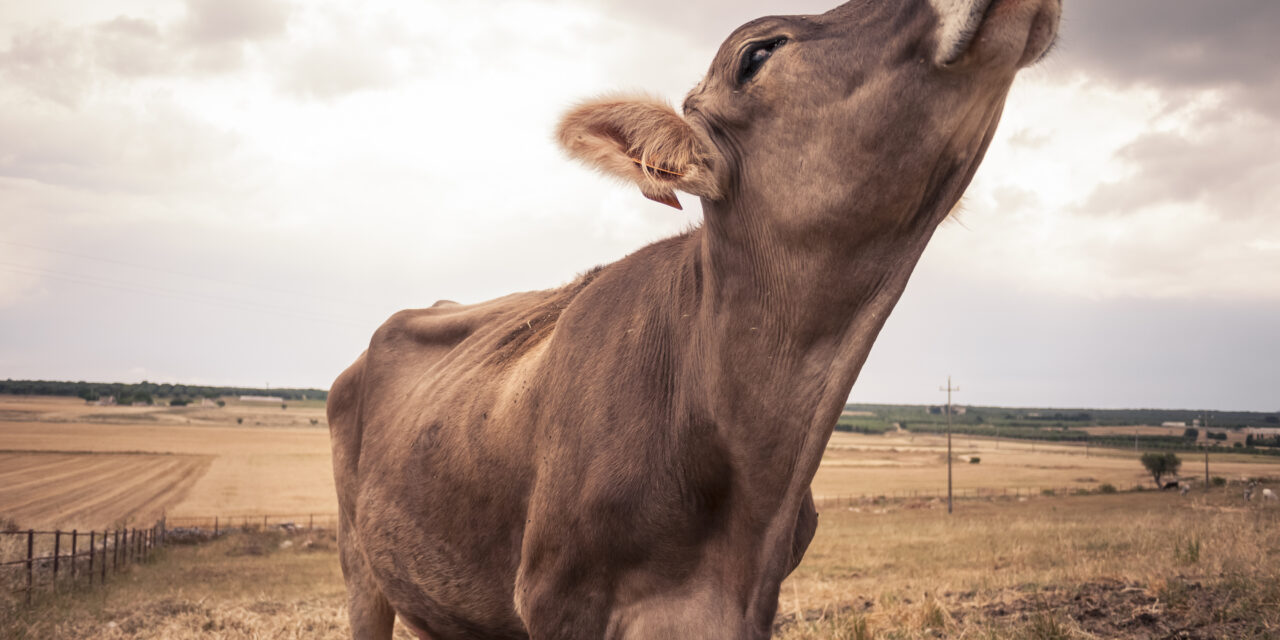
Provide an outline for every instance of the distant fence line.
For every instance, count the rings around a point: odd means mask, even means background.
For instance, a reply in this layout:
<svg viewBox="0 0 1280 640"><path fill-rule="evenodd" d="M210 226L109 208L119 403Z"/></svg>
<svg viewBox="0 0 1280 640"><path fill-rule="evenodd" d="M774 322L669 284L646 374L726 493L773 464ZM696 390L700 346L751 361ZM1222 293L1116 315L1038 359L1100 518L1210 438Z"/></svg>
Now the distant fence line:
<svg viewBox="0 0 1280 640"><path fill-rule="evenodd" d="M338 513L305 513L303 514L260 514L201 516L174 516L165 518L170 530L183 528L188 529L204 529L212 531L215 535L224 531L234 529L267 528L271 526L301 529L325 529L336 528L338 521Z"/></svg>
<svg viewBox="0 0 1280 640"><path fill-rule="evenodd" d="M30 604L34 592L41 587L57 588L60 584L79 585L105 584L109 573L113 574L133 564L148 560L157 548L163 545L167 533L162 519L150 528L121 528L98 531L61 530L45 531L33 530L0 532L0 540L10 544L15 541L26 549L23 559L0 562L0 577L6 586L16 584L21 586L10 587L11 593L22 594L26 603Z"/></svg>
<svg viewBox="0 0 1280 640"><path fill-rule="evenodd" d="M1008 498L1016 498L1044 496L1092 495L1103 492L1099 489L1091 489L1083 486L1065 487L1036 486L1031 487L979 488L953 488L953 497L957 499ZM851 506L887 500L945 499L947 495L945 488L934 489L900 490L855 494L823 495L814 496L815 505L822 507ZM1140 485L1135 485L1132 490L1148 490ZM1122 490L1112 487L1117 491Z"/></svg>

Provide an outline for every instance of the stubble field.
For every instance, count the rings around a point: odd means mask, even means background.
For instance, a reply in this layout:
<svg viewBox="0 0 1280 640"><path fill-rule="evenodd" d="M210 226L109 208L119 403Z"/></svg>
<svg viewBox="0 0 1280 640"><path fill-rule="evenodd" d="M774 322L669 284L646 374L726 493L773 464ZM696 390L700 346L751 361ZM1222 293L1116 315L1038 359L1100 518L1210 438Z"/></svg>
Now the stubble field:
<svg viewBox="0 0 1280 640"><path fill-rule="evenodd" d="M287 409L228 400L226 407L97 407L72 398L0 397L0 514L23 528L101 528L122 522L145 526L163 514L173 517L198 516L331 514L337 512L323 402L288 403Z"/></svg>
<svg viewBox="0 0 1280 640"><path fill-rule="evenodd" d="M954 480L958 490L982 489L995 497L957 501L954 516L932 495L945 489L945 438L902 433L879 436L836 433L813 485L822 503L819 531L802 565L782 588L776 633L786 640L829 638L1275 638L1280 630L1280 505L1243 502L1238 483L1181 497L1172 492L1125 492L1151 482L1133 452L956 437ZM336 512L326 427L320 402L285 409L229 403L225 408L92 407L66 399L0 398L0 514L23 526L97 526L131 519L140 524L161 508L170 516ZM35 609L2 612L0 637L28 638L346 638L345 599L332 531L306 532L290 537L278 531L248 531L206 545L168 549L157 563L135 567L107 588L52 596ZM1274 458L1214 453L1210 473L1225 478L1260 477L1279 490L1280 466ZM1203 477L1202 459L1185 455L1184 477ZM1092 491L1091 495L1046 497L1038 488ZM1102 484L1115 485L1120 494L1099 494Z"/></svg>

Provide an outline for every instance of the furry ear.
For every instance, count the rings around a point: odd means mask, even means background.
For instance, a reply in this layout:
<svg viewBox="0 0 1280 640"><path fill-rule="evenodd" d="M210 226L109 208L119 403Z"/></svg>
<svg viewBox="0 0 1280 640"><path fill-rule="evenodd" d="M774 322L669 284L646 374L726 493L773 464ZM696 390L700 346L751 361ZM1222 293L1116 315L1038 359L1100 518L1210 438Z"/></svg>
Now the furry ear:
<svg viewBox="0 0 1280 640"><path fill-rule="evenodd" d="M580 104L563 115L557 131L557 139L570 156L608 175L636 183L646 198L680 209L674 190L678 189L700 197L720 199L720 181L714 171L723 164L711 144L671 107L661 100L648 97L607 96Z"/></svg>

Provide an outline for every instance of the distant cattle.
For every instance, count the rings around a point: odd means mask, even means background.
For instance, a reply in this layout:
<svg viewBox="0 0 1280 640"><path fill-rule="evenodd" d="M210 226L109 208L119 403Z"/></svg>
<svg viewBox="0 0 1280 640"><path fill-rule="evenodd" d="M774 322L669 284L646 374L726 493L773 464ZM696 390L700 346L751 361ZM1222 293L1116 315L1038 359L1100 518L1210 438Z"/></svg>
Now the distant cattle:
<svg viewBox="0 0 1280 640"><path fill-rule="evenodd" d="M1278 500L1276 495L1271 489L1267 488L1262 490L1262 495L1264 501Z"/></svg>

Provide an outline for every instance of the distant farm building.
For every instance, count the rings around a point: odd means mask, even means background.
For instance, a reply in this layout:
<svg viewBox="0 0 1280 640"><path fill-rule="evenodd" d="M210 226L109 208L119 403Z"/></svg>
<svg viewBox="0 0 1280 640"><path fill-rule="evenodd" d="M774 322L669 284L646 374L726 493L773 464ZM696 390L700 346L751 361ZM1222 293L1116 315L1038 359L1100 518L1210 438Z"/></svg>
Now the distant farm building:
<svg viewBox="0 0 1280 640"><path fill-rule="evenodd" d="M1187 423L1184 421L1168 421L1161 424L1162 427L1168 427L1183 428L1187 427Z"/></svg>
<svg viewBox="0 0 1280 640"><path fill-rule="evenodd" d="M1247 427L1245 430L1246 435L1269 437L1280 437L1280 428L1267 428Z"/></svg>
<svg viewBox="0 0 1280 640"><path fill-rule="evenodd" d="M239 401L246 402L277 403L283 403L284 401L283 397L265 396L243 395L239 397Z"/></svg>
<svg viewBox="0 0 1280 640"><path fill-rule="evenodd" d="M113 395L99 397L95 404L99 406L114 406L118 404L114 395Z"/></svg>

